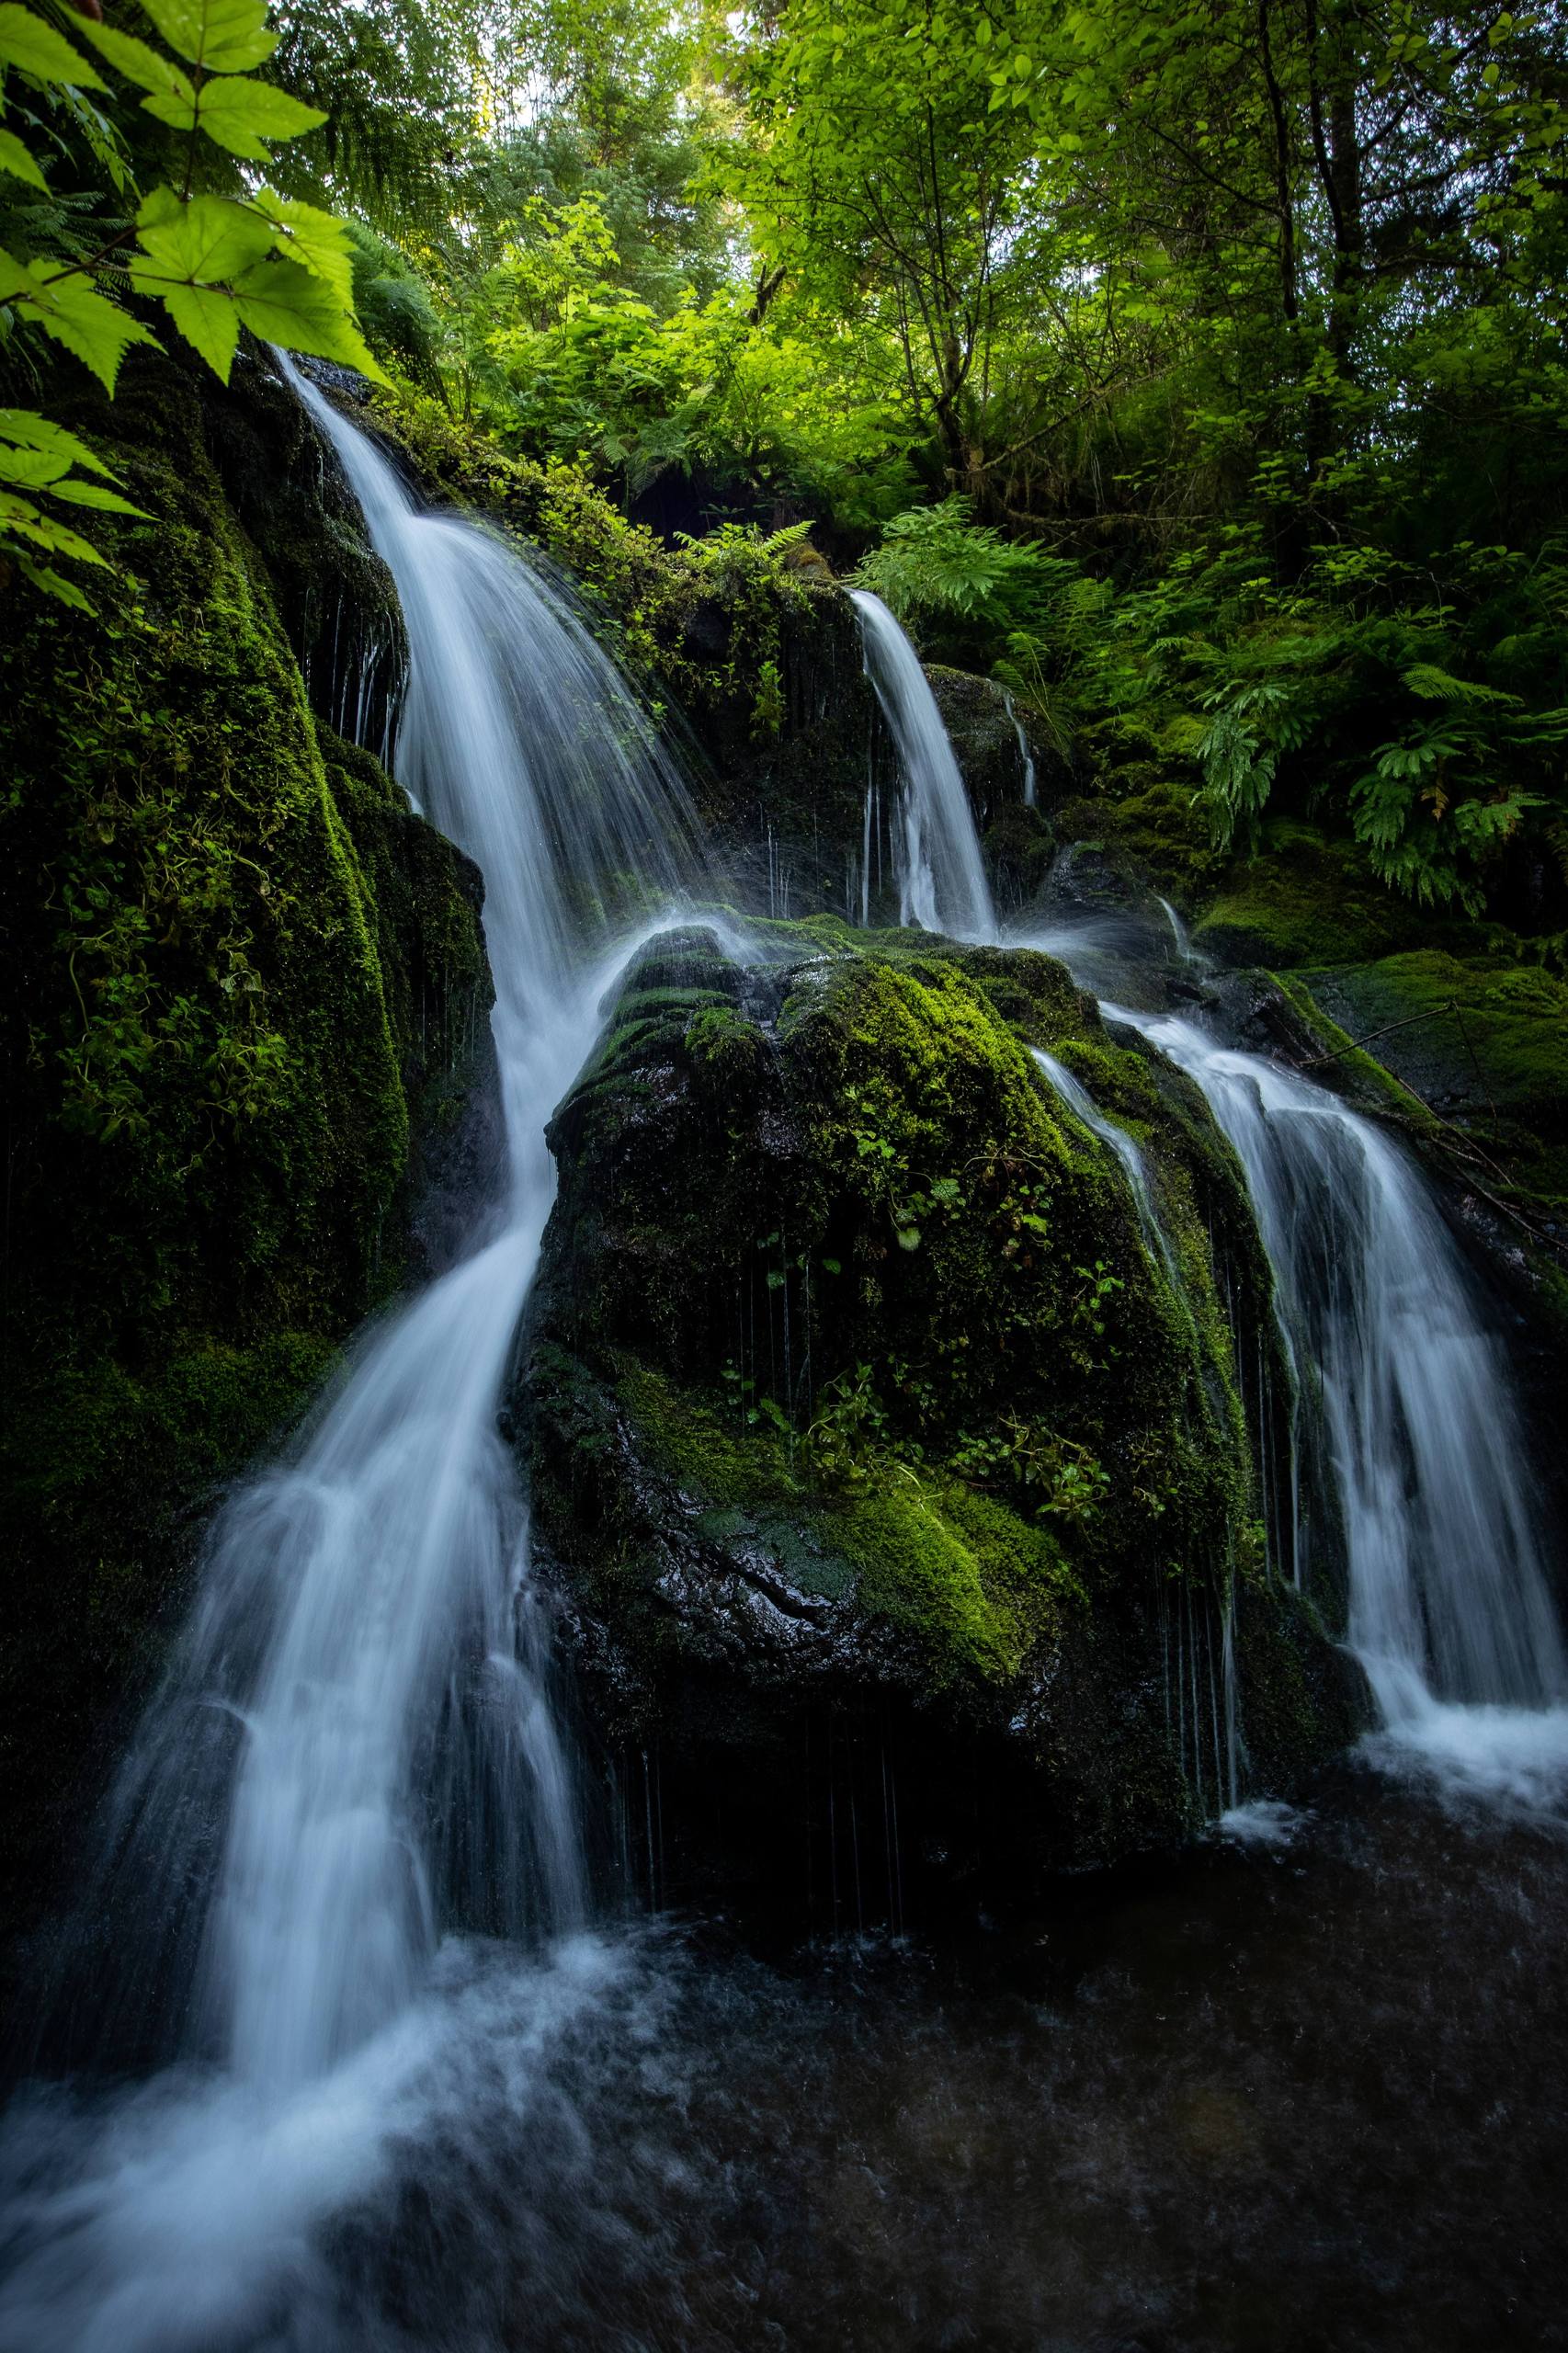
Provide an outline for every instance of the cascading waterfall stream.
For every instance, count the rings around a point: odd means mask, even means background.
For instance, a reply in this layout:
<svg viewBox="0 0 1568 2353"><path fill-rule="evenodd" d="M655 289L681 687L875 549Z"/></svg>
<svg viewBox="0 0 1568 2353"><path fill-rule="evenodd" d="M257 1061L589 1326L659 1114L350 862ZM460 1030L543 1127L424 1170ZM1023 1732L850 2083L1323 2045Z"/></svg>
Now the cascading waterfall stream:
<svg viewBox="0 0 1568 2353"><path fill-rule="evenodd" d="M1129 1024L1194 1078L1242 1161L1281 1299L1288 1342L1321 1391L1349 1553L1349 1634L1391 1736L1476 1785L1539 1790L1568 1763L1568 1660L1540 1544L1523 1433L1501 1345L1484 1329L1472 1280L1423 1176L1397 1144L1324 1088L1261 1057L1221 1045L1194 1022L1101 1003L1108 1018ZM981 864L975 824L944 730L912 644L880 600L857 592L870 672L907 770L942 778L944 873L966 874ZM995 938L990 905L950 887L946 897L921 883L905 890L905 919L971 939ZM1120 1159L1146 1232L1153 1207L1135 1148L1059 1064L1037 1055L1059 1093ZM1065 930L1017 938L1077 966L1083 985L1104 958L1100 941ZM1173 907L1160 901L1182 964L1200 963Z"/></svg>
<svg viewBox="0 0 1568 2353"><path fill-rule="evenodd" d="M884 603L869 591L851 590L860 621L866 669L894 740L904 782L895 845L901 922L967 940L988 941L996 938L996 918L967 793L934 697L911 642Z"/></svg>
<svg viewBox="0 0 1568 2353"><path fill-rule="evenodd" d="M1032 1057L1066 1106L1098 1140L1107 1144L1120 1164L1131 1193L1145 1242L1161 1261L1174 1283L1180 1287L1176 1257L1157 1208L1143 1154L1131 1133L1100 1112L1084 1086L1056 1057L1039 1048L1031 1050Z"/></svg>
<svg viewBox="0 0 1568 2353"><path fill-rule="evenodd" d="M242 1497L222 1524L184 1688L209 1699L271 1612L255 1682L231 1694L246 1725L202 1967L203 2010L233 2067L256 2080L301 2081L333 2063L409 2000L449 1904L437 1828L425 1832L416 1776L439 1756L460 1818L487 1823L484 1916L509 1934L574 1923L583 1904L567 1771L536 1674L513 1640L527 1564L526 1513L494 1421L555 1186L542 1130L590 1045L607 973L591 971L594 915L629 872L667 894L678 886L682 800L631 696L571 613L509 545L462 520L419 511L371 443L282 363L342 464L400 596L411 654L396 770L425 813L482 867L507 1165L502 1198L483 1211L472 1254L377 1333L299 1460ZM178 1740L179 1707L165 1704L159 1744ZM147 1812L156 1823L162 1771L153 1769Z"/></svg>
<svg viewBox="0 0 1568 2353"><path fill-rule="evenodd" d="M1014 729L1023 770L1023 802L1026 807L1034 808L1037 802L1037 771L1035 759L1025 727L1017 713L1011 691L1004 695L1006 710Z"/></svg>
<svg viewBox="0 0 1568 2353"><path fill-rule="evenodd" d="M95 1994L121 2052L219 2061L223 2074L138 2162L74 2190L0 2306L5 2342L157 2353L229 2341L310 2192L285 2163L253 2187L240 2148L332 2113L312 2158L345 2135L366 2165L390 2125L366 2086L399 2083L429 2049L418 2016L440 1937L454 1925L534 1941L581 1923L585 1893L572 1769L549 1699L543 1607L528 1597L527 1505L495 1423L555 1188L544 1126L591 1049L608 983L695 868L684 795L634 699L561 597L511 544L463 519L419 511L381 454L284 361L282 369L337 454L401 598L410 652L395 768L420 808L482 867L506 1165L456 1266L371 1329L293 1453L235 1495L213 1532L193 1621L119 1779L108 1876L88 1908L114 1920L113 1979ZM179 2272L208 2248L210 2302L192 2301Z"/></svg>
<svg viewBox="0 0 1568 2353"><path fill-rule="evenodd" d="M1127 1021L1197 1080L1242 1160L1292 1336L1317 1375L1346 1530L1350 1564L1350 1635L1389 1728L1414 1734L1440 1728L1446 1705L1544 1711L1568 1699L1568 1667L1537 1528L1525 1442L1501 1347L1481 1322L1471 1279L1424 1179L1381 1130L1314 1084L1256 1055L1219 1045L1192 1021L1107 1008L1108 1017Z"/></svg>

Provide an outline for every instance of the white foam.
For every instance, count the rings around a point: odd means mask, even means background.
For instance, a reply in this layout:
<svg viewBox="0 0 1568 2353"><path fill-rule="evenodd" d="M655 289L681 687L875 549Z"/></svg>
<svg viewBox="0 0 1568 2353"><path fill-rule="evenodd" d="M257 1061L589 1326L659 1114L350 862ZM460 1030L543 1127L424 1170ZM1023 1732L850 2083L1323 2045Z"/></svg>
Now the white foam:
<svg viewBox="0 0 1568 2353"><path fill-rule="evenodd" d="M16 2116L0 2148L0 2165L25 2185L7 2205L9 2280L0 2291L0 2345L25 2353L208 2353L271 2337L280 2313L324 2324L337 2298L322 2244L326 2226L390 2183L406 2146L463 2154L527 2111L551 2052L562 2035L621 1983L632 1949L579 1935L541 1963L520 1966L482 1948L453 1943L442 1950L431 1993L329 2073L291 2087L269 2087L234 2076L173 2069L105 2111L40 2107Z"/></svg>
<svg viewBox="0 0 1568 2353"><path fill-rule="evenodd" d="M1310 1810L1295 1807L1280 1800L1263 1798L1229 1809L1221 1814L1215 1825L1215 1835L1246 1846L1283 1848L1293 1845L1313 1819Z"/></svg>
<svg viewBox="0 0 1568 2353"><path fill-rule="evenodd" d="M1533 1816L1568 1818L1568 1706L1528 1710L1493 1705L1464 1705L1433 1702L1362 1740L1358 1754L1381 1771L1419 1781L1449 1802L1478 1803Z"/></svg>

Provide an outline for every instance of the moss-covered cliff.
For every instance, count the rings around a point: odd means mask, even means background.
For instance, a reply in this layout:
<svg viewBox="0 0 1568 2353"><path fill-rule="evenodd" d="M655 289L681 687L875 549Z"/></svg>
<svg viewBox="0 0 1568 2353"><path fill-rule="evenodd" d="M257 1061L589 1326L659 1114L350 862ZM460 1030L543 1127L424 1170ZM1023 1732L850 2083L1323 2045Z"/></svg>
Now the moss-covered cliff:
<svg viewBox="0 0 1568 2353"><path fill-rule="evenodd" d="M910 1847L1009 1876L1175 1840L1229 1790L1231 1755L1215 1758L1228 1618L1241 1664L1236 1769L1279 1786L1348 1734L1356 1692L1313 1614L1273 1577L1261 1533L1257 1434L1277 1396L1249 1368L1273 1347L1267 1280L1230 1154L1178 1074L1113 1040L1059 966L1043 957L862 934L823 921L741 943L736 962L700 934L650 950L627 983L603 1049L551 1129L562 1176L534 1315L528 1404L537 1534L580 1625L592 1701L609 1737L663 1756L666 1834L685 1843L685 1868L745 1873L742 1852L794 1852L811 1812L796 1768L821 1726L877 1727L903 1780ZM1028 1051L1036 1043L1068 1060L1144 1149L1165 1240L1146 1234L1118 1161L1063 1106ZM703 1790L722 1784L730 1822L710 1840Z"/></svg>
<svg viewBox="0 0 1568 2353"><path fill-rule="evenodd" d="M288 608L308 653L333 611L342 638L391 608L384 578L344 516L299 493L302 427L256 369L226 397L162 358L131 364L113 405L87 399L69 420L89 431L149 519L105 529L119 574L97 575L95 617L71 613L12 587L1 664L8 744L0 847L5 898L0 973L7 1149L3 1468L11 1583L0 1734L11 1835L22 1851L35 1843L105 1711L136 1678L145 1637L181 1580L211 1489L300 1410L350 1327L406 1276L415 1199L432 1194L488 1031L475 872L418 819L378 765L318 723L282 616ZM267 526L267 558L240 520L246 502Z"/></svg>

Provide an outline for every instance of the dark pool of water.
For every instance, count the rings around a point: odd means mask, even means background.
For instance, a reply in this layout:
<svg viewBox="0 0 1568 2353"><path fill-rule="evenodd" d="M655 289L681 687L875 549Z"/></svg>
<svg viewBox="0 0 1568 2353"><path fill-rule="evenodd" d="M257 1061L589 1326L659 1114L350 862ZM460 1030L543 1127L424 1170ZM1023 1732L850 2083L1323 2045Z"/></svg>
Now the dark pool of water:
<svg viewBox="0 0 1568 2353"><path fill-rule="evenodd" d="M1367 1774L1346 1773L1285 1846L1218 1845L1162 1872L1069 1883L1034 1921L923 1949L863 1949L767 1964L726 1946L712 1926L654 1948L550 2063L557 2104L485 2224L467 2269L477 2302L434 2327L421 2293L458 2222L444 2200L403 2211L412 2320L422 2343L558 2347L975 2349L1040 2347L1172 2353L1564 2346L1564 2118L1568 2087L1568 1844L1558 1827L1452 1813ZM504 2259L514 2222L528 2254L517 2269Z"/></svg>
<svg viewBox="0 0 1568 2353"><path fill-rule="evenodd" d="M269 2205L294 2158L200 2125L187 2173L140 2162L122 2119L115 2196L74 2237L43 2195L18 2245L33 2288L9 2308L27 2353L69 2347L223 2348L548 2348L548 2353L1374 2353L1565 2346L1563 2234L1568 1834L1559 1823L1459 1812L1368 1771L1347 1767L1279 1845L1217 1843L1165 1870L1065 1882L1031 1921L971 1926L937 1942L757 1956L713 1920L666 1927L579 1955L577 1991L562 1999L559 1977L481 1955L360 2161L278 2220ZM250 2219L260 2248L234 2295L201 2303ZM79 2113L49 2159L36 2129L22 2172L37 2194L80 2141ZM185 2215L224 2164L235 2169L210 2220Z"/></svg>

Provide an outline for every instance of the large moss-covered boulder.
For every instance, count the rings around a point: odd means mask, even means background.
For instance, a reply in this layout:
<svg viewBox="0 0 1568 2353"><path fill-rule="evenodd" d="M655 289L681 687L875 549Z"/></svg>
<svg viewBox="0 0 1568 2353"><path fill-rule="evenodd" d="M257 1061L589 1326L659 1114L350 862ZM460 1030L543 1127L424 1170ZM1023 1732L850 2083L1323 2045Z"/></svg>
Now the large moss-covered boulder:
<svg viewBox="0 0 1568 2353"><path fill-rule="evenodd" d="M659 1756L665 1836L681 1869L784 1876L855 1814L857 1839L896 1849L896 1868L983 1869L1007 1876L1175 1841L1253 1779L1278 1787L1349 1733L1356 1699L1316 1614L1275 1576L1259 1521L1285 1399L1263 1266L1231 1155L1180 1074L1111 1035L1051 959L888 936L869 943L825 921L771 934L732 961L712 935L684 935L647 950L627 980L601 1050L551 1128L562 1179L535 1306L527 1392L538 1550L575 1621L587 1699L611 1742ZM1029 1049L1049 1048L1142 1146L1151 1188L1142 1214L1119 1160L1066 1106ZM900 1824L860 1782L873 1756L902 1793Z"/></svg>

